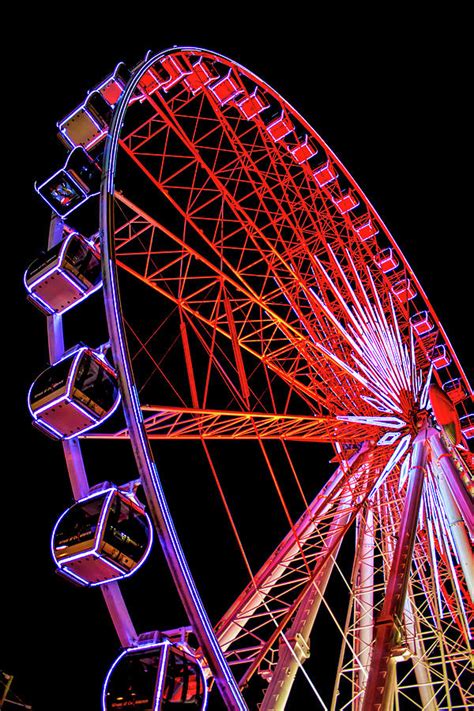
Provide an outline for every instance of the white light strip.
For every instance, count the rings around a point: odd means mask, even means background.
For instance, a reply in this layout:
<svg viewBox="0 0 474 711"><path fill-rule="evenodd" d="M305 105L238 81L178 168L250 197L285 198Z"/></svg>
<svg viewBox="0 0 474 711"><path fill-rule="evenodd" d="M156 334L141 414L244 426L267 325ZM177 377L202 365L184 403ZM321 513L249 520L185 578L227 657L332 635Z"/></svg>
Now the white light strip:
<svg viewBox="0 0 474 711"><path fill-rule="evenodd" d="M385 481L390 473L398 463L407 450L411 442L411 435L407 434L400 441L385 467L383 471L372 490L370 496L372 496L380 487Z"/></svg>

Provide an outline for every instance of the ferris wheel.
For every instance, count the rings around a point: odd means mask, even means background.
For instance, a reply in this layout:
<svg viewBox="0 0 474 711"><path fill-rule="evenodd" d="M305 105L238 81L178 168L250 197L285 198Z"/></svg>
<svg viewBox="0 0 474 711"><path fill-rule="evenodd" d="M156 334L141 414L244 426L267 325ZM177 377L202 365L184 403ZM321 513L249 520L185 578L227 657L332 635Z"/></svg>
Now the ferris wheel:
<svg viewBox="0 0 474 711"><path fill-rule="evenodd" d="M32 384L28 402L35 426L63 444L75 502L59 519L52 536L52 553L60 572L77 584L100 586L122 647L104 684L103 709L205 707L209 690L221 696L228 709L291 709L292 685L299 670L314 695L314 709L466 709L474 707L470 650L473 612L472 511L472 458L467 441L474 436L471 388L445 332L407 260L359 186L315 130L278 93L246 68L216 53L191 47L150 54L131 71L121 64L57 125L69 155L63 167L36 187L53 212L48 249L25 273L28 296L46 316L51 365ZM227 519L226 532L247 578L245 589L232 591L226 613L210 620L188 564L165 496L154 453L179 439L183 453L199 450ZM179 630L137 632L126 604L126 578L145 565L155 531L188 618ZM242 531L242 498L228 480L221 443L256 477L266 479L274 495L255 528L284 520L285 530L265 561L257 561ZM103 440L131 442L138 472L129 481L89 483L81 448L102 446ZM321 692L318 678L306 672L311 633L322 613L330 618L340 647L332 662L332 693ZM104 298L108 329L100 346L65 342L63 324L91 300ZM320 443L333 445L333 463L321 488L306 473ZM338 563L337 554L350 536L354 542L352 568L347 574ZM336 578L348 601L342 618L328 590ZM143 485L146 505L136 492ZM314 634L312 645L325 644Z"/></svg>

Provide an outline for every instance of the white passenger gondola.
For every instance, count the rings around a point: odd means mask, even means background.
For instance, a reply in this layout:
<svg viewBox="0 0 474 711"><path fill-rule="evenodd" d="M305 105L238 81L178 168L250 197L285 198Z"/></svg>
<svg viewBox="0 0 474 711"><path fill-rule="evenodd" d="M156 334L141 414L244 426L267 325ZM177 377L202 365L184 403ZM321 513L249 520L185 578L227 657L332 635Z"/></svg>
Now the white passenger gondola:
<svg viewBox="0 0 474 711"><path fill-rule="evenodd" d="M118 406L120 399L117 378L114 370L107 362L102 354L89 348L82 346L66 353L64 357L41 373L31 386L28 396L28 405L36 426L57 439L67 439L81 434L98 425L110 416Z"/></svg>
<svg viewBox="0 0 474 711"><path fill-rule="evenodd" d="M152 541L152 526L150 520L143 507L136 499L114 487L109 487L93 493L77 502L62 515L54 528L51 544L53 558L60 572L80 584L94 586L129 576L143 564L149 552Z"/></svg>
<svg viewBox="0 0 474 711"><path fill-rule="evenodd" d="M26 271L24 280L29 299L41 310L47 314L62 313L86 298L102 285L100 259L97 248L76 232L65 235L63 240L47 251L45 255L33 261Z"/></svg>

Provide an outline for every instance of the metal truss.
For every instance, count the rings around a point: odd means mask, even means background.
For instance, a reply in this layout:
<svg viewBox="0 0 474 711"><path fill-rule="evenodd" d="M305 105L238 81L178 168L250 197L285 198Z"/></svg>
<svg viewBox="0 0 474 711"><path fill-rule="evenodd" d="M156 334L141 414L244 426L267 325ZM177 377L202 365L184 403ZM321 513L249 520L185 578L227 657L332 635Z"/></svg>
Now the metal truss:
<svg viewBox="0 0 474 711"><path fill-rule="evenodd" d="M387 636L390 647L385 673L391 676L390 684L379 684L379 689L388 695L380 708L391 708L394 703L401 708L421 708L431 710L446 708L469 708L473 702L471 659L471 630L474 608L466 587L467 578L455 560L464 559L464 568L472 580L472 555L468 541L456 545L450 533L452 525L441 503L440 477L434 477L432 462L428 461L414 534L413 553L405 562L406 592L399 602L401 609L384 616L384 609L390 596L387 587L394 565L394 552L400 536L402 512L406 506L404 489L399 489L399 475L391 476L368 502L358 516L356 552L352 577L352 592L339 667L337 683L331 709L364 708L364 703L379 707L375 690L369 698L366 689L376 644L373 631L390 623L392 634ZM457 509L457 524L466 538L462 517Z"/></svg>

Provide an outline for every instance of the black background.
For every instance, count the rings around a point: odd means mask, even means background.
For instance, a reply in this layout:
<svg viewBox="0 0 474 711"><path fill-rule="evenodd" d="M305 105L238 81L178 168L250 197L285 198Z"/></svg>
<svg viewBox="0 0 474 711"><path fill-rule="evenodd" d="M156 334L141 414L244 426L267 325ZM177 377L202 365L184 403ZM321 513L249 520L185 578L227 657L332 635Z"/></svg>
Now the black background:
<svg viewBox="0 0 474 711"><path fill-rule="evenodd" d="M26 389L48 360L43 317L25 301L21 275L28 262L46 245L49 213L33 190L33 181L51 173L63 162L64 151L55 138L55 123L70 111L121 59L134 65L148 49L159 50L174 45L194 45L216 50L242 63L279 91L311 123L348 168L388 225L428 294L465 368L469 371L472 334L472 258L470 214L473 191L468 179L466 84L468 79L459 31L462 17L417 18L386 8L385 17L345 12L343 7L310 18L303 7L261 8L265 18L256 20L248 8L150 10L132 7L120 15L78 7L66 17L63 9L28 14L28 28L35 31L28 41L21 31L24 18L16 18L11 30L17 44L3 62L6 82L3 141L4 156L4 273L7 277L3 342L5 390L4 457L2 496L2 602L0 668L15 675L15 690L38 711L98 709L102 680L118 646L99 591L74 589L55 576L49 553L50 530L71 499L61 448L31 428L26 407ZM155 553L152 569L128 583L140 630L171 627L185 622L160 554ZM220 575L219 559L225 552L225 543L218 544L202 522L202 532L194 530L207 554L197 576L217 613L219 596L231 582ZM189 479L188 502L180 509L181 494L172 483L173 451L162 458L165 482L180 531L186 533L191 501L202 487ZM90 460L98 479L113 479L117 461L133 464L124 444L119 452L106 448ZM259 507L266 505L255 483L251 495L257 532ZM303 688L289 709L311 708L313 703ZM315 651L317 677L324 679L324 655ZM254 545L267 536L262 530Z"/></svg>

